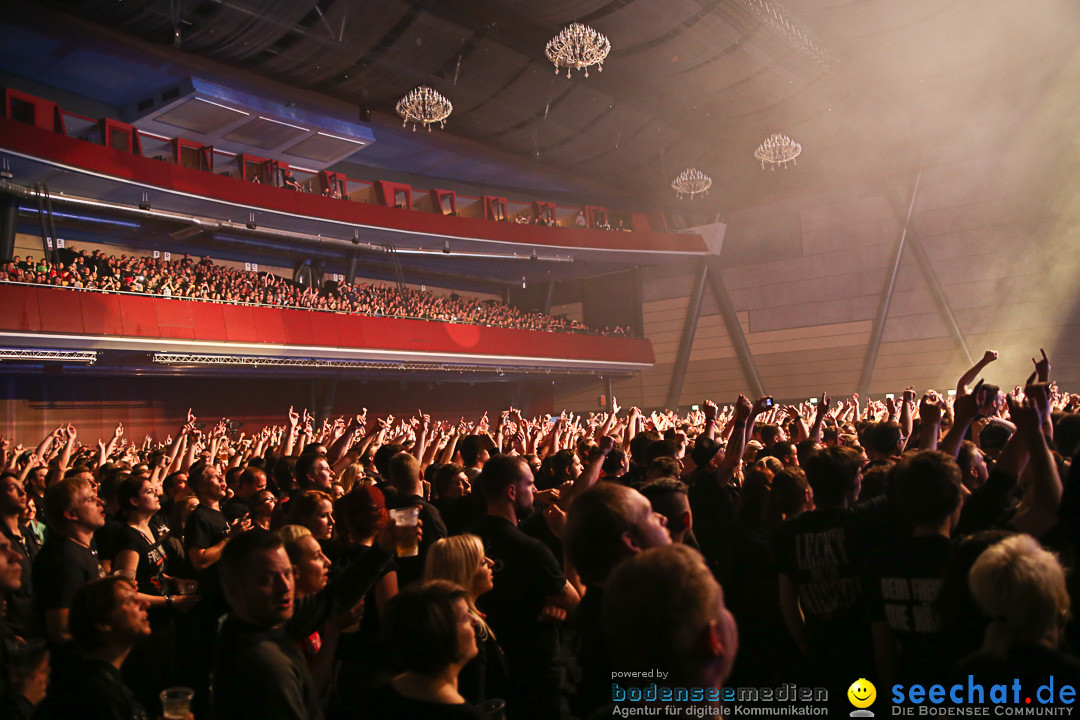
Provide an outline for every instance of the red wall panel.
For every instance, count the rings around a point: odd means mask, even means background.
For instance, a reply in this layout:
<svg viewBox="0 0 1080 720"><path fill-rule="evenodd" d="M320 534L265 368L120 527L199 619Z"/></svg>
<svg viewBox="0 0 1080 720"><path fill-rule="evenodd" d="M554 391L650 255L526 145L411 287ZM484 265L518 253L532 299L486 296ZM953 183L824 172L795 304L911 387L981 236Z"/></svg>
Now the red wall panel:
<svg viewBox="0 0 1080 720"><path fill-rule="evenodd" d="M7 285L0 285L0 306L3 310L0 315L10 330L35 332L42 330L41 318L38 303L38 295L36 289L29 289L17 286Z"/></svg>
<svg viewBox="0 0 1080 720"><path fill-rule="evenodd" d="M158 323L156 308L156 302L167 302L148 298L127 295L123 295L118 297L124 336L133 337L160 337L160 329Z"/></svg>
<svg viewBox="0 0 1080 720"><path fill-rule="evenodd" d="M197 303L169 300L161 300L156 303L156 311L159 327L159 333L161 337L179 339L195 339L194 321L192 317L193 307Z"/></svg>
<svg viewBox="0 0 1080 720"><path fill-rule="evenodd" d="M253 314L253 318L255 323L255 329L260 342L276 344L284 344L286 341L286 332L282 313L272 313L258 312Z"/></svg>
<svg viewBox="0 0 1080 720"><path fill-rule="evenodd" d="M240 343L337 348L365 348L421 352L599 360L650 363L655 361L650 342L640 339L544 332L264 307L254 307L127 295L117 295L44 287L0 285L0 330L156 339L165 338Z"/></svg>
<svg viewBox="0 0 1080 720"><path fill-rule="evenodd" d="M363 321L360 317L351 315L336 316L338 324L338 333L339 339L342 345L348 347L367 347L367 341L368 331Z"/></svg>
<svg viewBox="0 0 1080 720"><path fill-rule="evenodd" d="M246 343L259 342L254 315L256 309L245 306L220 305L226 337L229 342L241 342ZM204 336L200 333L199 338Z"/></svg>
<svg viewBox="0 0 1080 720"><path fill-rule="evenodd" d="M310 345L314 343L314 338L309 317L310 313L286 310L281 310L281 314L285 333L285 344L296 345Z"/></svg>
<svg viewBox="0 0 1080 720"><path fill-rule="evenodd" d="M199 302L177 301L192 306L190 318L195 337L208 340L227 341L229 338L225 321L225 313L234 306Z"/></svg>
<svg viewBox="0 0 1080 720"><path fill-rule="evenodd" d="M83 332L90 334L113 336L124 336L124 330L120 306L120 297L116 295L80 292L76 294L80 302L80 308L83 321Z"/></svg>
<svg viewBox="0 0 1080 720"><path fill-rule="evenodd" d="M82 293L64 290L55 290L48 298L48 302L39 302L39 311L42 328L51 332L62 333L83 333L83 321L80 301Z"/></svg>
<svg viewBox="0 0 1080 720"><path fill-rule="evenodd" d="M347 316L327 313L310 313L310 321L315 345L320 346L337 347L342 345L338 331L338 325L341 319Z"/></svg>

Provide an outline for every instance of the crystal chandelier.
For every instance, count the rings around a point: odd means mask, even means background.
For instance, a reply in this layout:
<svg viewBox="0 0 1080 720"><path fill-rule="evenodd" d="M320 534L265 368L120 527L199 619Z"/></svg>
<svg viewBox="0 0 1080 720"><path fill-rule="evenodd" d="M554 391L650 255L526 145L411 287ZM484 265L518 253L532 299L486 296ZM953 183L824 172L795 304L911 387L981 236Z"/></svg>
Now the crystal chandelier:
<svg viewBox="0 0 1080 720"><path fill-rule="evenodd" d="M433 123L440 123L440 127L445 127L445 122L453 110L453 106L448 99L430 87L420 86L410 92L399 101L396 106L396 111L403 119L403 128L410 122L414 123L414 132L418 123L426 127L429 132Z"/></svg>
<svg viewBox="0 0 1080 720"><path fill-rule="evenodd" d="M711 178L695 168L689 168L681 173L672 181L671 185L680 199L686 197L692 199L696 196L706 194L712 183Z"/></svg>
<svg viewBox="0 0 1080 720"><path fill-rule="evenodd" d="M781 133L773 133L755 151L754 156L761 161L763 170L766 162L772 164L773 170L777 164L785 167L788 162L794 163L795 159L799 156L802 150L802 146L794 141L789 137Z"/></svg>
<svg viewBox="0 0 1080 720"><path fill-rule="evenodd" d="M546 44L545 55L555 66L556 75L560 72L561 67L567 67L567 77L570 78L572 68L584 69L585 78L589 76L588 66L598 65L598 71L602 71L602 64L612 47L606 37L590 27L579 23L572 23Z"/></svg>

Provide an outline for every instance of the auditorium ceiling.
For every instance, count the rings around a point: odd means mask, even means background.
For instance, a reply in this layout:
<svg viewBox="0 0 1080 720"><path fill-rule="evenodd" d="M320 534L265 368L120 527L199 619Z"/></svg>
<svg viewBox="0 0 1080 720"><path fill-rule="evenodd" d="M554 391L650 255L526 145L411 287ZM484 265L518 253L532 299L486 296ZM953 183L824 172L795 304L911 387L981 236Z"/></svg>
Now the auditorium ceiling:
<svg viewBox="0 0 1080 720"><path fill-rule="evenodd" d="M377 143L358 154L356 163L432 177L455 177L502 186L575 187L667 204L675 202L668 184L681 170L692 165L712 176L715 185L698 214L727 211L757 201L882 175L903 175L934 161L954 161L998 147L1005 149L1047 108L1046 97L1080 45L1080 5L1073 0L537 0L87 0L44 3L71 27L54 33L44 65L59 78L65 56L85 55L64 81L72 87L80 77L88 94L118 106L166 76L195 72L184 58L238 70L357 108L357 117L376 126ZM559 76L544 55L545 43L571 21L586 23L609 37L613 49L600 72ZM401 131L392 108L405 92L424 83L450 98L455 108L445 130L434 130L430 139ZM752 153L765 136L782 131L804 146L795 168L764 171ZM87 52L78 24L131 38L132 47L155 55L139 75L129 72L135 52L100 47ZM4 33L38 15L40 3L16 3ZM33 68L13 68L7 57L7 73L34 75Z"/></svg>

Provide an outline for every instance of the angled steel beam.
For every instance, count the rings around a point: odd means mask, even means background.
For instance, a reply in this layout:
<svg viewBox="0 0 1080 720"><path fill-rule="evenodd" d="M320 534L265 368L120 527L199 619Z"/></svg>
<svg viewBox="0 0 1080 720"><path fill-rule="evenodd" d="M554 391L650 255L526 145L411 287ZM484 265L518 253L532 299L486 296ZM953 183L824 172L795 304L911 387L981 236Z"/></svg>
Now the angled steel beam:
<svg viewBox="0 0 1080 720"><path fill-rule="evenodd" d="M764 396L766 392L757 370L756 364L722 276L718 257L714 256L708 259L710 285L714 299L719 310L730 340L735 350L749 390L755 398Z"/></svg>
<svg viewBox="0 0 1080 720"><path fill-rule="evenodd" d="M698 323L706 278L708 274L708 262L702 261L699 266L693 288L690 295L686 318L670 382L666 406L673 409L678 405L678 400L681 394L690 355Z"/></svg>
<svg viewBox="0 0 1080 720"><path fill-rule="evenodd" d="M864 359L857 390L862 397L868 396L870 384L883 337L885 325L894 290L900 264L908 235L909 227L921 180L921 170L917 175L906 215L902 221L903 225L894 250L891 267L882 292L874 322L870 339Z"/></svg>
<svg viewBox="0 0 1080 720"><path fill-rule="evenodd" d="M918 233L916 221L912 218L908 222L908 248L915 259L923 278L927 285L939 313L946 324L954 340L965 356L969 366L975 363L940 281ZM899 198L892 193L890 200L897 218L901 218L902 209Z"/></svg>

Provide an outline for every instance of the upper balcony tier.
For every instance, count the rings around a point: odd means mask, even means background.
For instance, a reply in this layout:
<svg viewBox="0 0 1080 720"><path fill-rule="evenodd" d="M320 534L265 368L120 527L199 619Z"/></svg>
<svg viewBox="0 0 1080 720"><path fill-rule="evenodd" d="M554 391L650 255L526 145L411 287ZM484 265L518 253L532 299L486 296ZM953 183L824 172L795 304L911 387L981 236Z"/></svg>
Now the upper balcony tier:
<svg viewBox="0 0 1080 720"><path fill-rule="evenodd" d="M399 252L419 254L458 253L580 264L578 272L560 271L560 275L582 275L621 266L679 262L711 251L702 235L640 229L651 224L645 214L625 213L636 229L631 233L590 228L608 220L608 209L582 206L587 226L580 229L556 204L537 201L528 204L527 214L572 226L558 227L514 222L513 204L500 197L472 198L468 203L450 190L416 190L403 184L380 181L355 181L325 170L298 177L307 193L278 186L289 166L273 160L220 153L179 138L165 139L112 120L93 121L64 113L56 104L7 89L4 117L0 118L0 154L10 173L8 192L45 183L58 210L83 202L83 212L149 211L197 218L222 220L219 231L257 227L299 233L346 252L357 245L393 245ZM164 152L147 151L152 144ZM81 132L70 129L79 123Z"/></svg>

